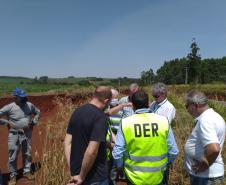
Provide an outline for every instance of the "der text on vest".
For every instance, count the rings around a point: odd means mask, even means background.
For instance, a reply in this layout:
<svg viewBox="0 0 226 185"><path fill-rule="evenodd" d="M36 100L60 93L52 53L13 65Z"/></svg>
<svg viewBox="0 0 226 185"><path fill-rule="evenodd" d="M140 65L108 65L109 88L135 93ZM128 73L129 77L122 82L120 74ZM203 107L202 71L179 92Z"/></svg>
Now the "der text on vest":
<svg viewBox="0 0 226 185"><path fill-rule="evenodd" d="M134 124L134 129L135 137L148 137L152 136L153 137L158 136L158 124L156 123L145 123L141 124Z"/></svg>

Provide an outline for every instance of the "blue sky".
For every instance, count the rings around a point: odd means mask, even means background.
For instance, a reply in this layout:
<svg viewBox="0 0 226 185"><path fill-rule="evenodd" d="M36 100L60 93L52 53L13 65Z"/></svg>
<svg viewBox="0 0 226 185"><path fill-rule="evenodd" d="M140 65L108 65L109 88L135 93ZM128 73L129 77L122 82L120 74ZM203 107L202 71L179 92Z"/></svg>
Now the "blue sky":
<svg viewBox="0 0 226 185"><path fill-rule="evenodd" d="M201 58L220 58L226 55L226 0L106 0L0 0L0 75L19 76L33 77L46 75L50 77L65 77L69 76L82 77L90 76L103 77L140 77L141 71L152 68L155 72L165 61L186 56L190 50L190 45L194 36L200 49Z"/></svg>

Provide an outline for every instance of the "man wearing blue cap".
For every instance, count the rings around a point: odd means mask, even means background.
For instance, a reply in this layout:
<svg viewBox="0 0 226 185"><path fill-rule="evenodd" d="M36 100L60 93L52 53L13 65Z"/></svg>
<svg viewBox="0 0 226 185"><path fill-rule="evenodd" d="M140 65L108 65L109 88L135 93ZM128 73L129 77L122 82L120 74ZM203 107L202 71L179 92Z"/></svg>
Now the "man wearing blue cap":
<svg viewBox="0 0 226 185"><path fill-rule="evenodd" d="M9 119L0 119L0 124L8 126L9 130L8 143L9 165L10 178L9 185L16 185L16 180L17 172L16 165L17 157L20 147L22 148L22 152L24 164L23 175L28 179L33 181L34 177L30 172L31 164L32 160L31 155L31 149L32 129L34 125L38 123L40 116L40 110L31 103L27 101L27 95L24 90L20 88L16 88L13 92L13 96L15 97L15 101L7 105L0 109L0 117L6 115Z"/></svg>

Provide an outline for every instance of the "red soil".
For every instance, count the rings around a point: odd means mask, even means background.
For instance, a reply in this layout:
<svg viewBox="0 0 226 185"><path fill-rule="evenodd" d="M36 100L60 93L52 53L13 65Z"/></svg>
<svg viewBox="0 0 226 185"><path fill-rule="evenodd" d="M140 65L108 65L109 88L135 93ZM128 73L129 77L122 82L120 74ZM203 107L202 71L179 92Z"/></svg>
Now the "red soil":
<svg viewBox="0 0 226 185"><path fill-rule="evenodd" d="M41 117L38 125L34 127L32 141L32 152L33 162L37 164L39 164L39 163L41 159L42 149L42 145L44 142L45 134L46 136L45 129L45 124L42 124L48 120L53 120L55 114L57 110L57 105L55 101L57 97L60 98L70 98L74 104L78 105L84 102L90 95L91 94L77 94L68 96L64 94L60 94L62 95L55 95L33 96L29 96L28 98L30 102L31 102L40 109L41 113ZM8 164L8 148L7 144L8 136L8 130L6 126L0 126L0 168L3 174L4 185L7 185L8 171L7 162ZM1 108L5 105L11 102L13 102L13 98L9 97L7 98L0 98L0 108ZM19 178L17 182L17 185L21 185L26 184L28 184L26 185L33 184L28 182L23 178ZM18 157L17 167L18 169L22 169L22 161L21 152Z"/></svg>

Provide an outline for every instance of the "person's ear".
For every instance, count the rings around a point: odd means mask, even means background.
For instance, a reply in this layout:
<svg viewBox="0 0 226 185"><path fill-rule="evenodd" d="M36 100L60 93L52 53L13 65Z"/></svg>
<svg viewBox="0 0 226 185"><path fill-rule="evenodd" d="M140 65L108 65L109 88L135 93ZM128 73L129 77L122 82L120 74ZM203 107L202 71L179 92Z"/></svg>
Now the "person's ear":
<svg viewBox="0 0 226 185"><path fill-rule="evenodd" d="M106 104L108 104L110 101L110 99L105 99L104 102Z"/></svg>
<svg viewBox="0 0 226 185"><path fill-rule="evenodd" d="M198 109L200 107L199 104L194 104L195 108Z"/></svg>

